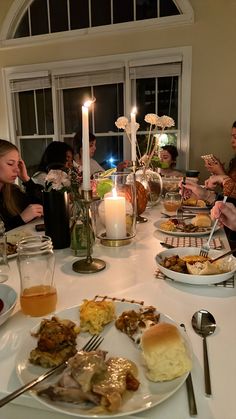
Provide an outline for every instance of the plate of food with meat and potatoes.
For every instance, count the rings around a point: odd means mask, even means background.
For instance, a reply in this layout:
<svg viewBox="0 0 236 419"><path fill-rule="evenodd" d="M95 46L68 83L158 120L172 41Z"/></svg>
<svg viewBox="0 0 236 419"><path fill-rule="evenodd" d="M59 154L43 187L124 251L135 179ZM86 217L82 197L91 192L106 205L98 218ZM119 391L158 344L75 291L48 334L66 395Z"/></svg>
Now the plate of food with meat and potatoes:
<svg viewBox="0 0 236 419"><path fill-rule="evenodd" d="M152 306L145 306L143 302L137 302L129 300L105 297L97 300L84 300L81 304L57 313L55 316L48 316L30 331L18 353L16 361L16 370L21 383L25 384L46 371L45 367L50 368L57 362L61 362L69 357L68 366L62 371L52 376L30 391L31 395L47 407L62 413L87 418L103 418L125 416L146 410L157 405L170 397L184 384L192 365L192 348L187 336L175 321ZM105 339L96 351L88 352L80 351L85 343L90 339L92 334L101 334ZM167 345L163 355L161 340ZM170 337L166 342L166 335Z"/></svg>

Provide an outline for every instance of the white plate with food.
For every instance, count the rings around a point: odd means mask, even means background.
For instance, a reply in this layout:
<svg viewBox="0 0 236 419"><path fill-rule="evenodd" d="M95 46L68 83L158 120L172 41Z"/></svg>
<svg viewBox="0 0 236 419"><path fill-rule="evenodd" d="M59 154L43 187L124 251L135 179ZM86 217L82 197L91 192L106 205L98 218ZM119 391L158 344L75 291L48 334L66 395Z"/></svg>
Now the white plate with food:
<svg viewBox="0 0 236 419"><path fill-rule="evenodd" d="M108 352L107 357L117 356L126 358L133 361L136 365L138 369L138 374L137 378L140 383L139 387L137 391L128 391L123 395L121 405L118 411L109 412L99 405L95 407L91 404L78 404L65 402L54 400L39 396L35 390L31 390L31 395L44 405L61 413L87 418L88 417L92 418L96 417L103 418L125 416L146 410L155 406L167 399L177 391L183 385L189 373L185 373L177 378L169 381L157 382L153 382L147 379L144 363L141 350L137 344L126 334L116 328L114 321L110 323L106 325L102 333L104 340L99 349L103 350ZM30 351L36 347L37 341L29 332L29 335L18 353L16 360L16 368L17 374L22 384L26 383L45 372L45 368L33 364L29 362ZM191 345L185 332L170 318L164 314L160 314L159 320L160 324L167 323L173 325L180 335L191 364L192 352ZM124 311L131 310L137 311L145 307L138 303L132 302L118 302L114 302L116 317L120 316ZM80 309L79 305L57 313L57 318L73 320L78 325ZM88 332L84 332L77 335L77 348L80 349L91 336ZM58 381L60 374L49 378L40 384L40 388L52 385ZM34 333L39 328L39 324L33 329Z"/></svg>
<svg viewBox="0 0 236 419"><path fill-rule="evenodd" d="M211 230L212 225L212 221L210 217L207 213L200 213L190 219L183 219L183 220L173 217L166 219L162 218L156 221L154 225L157 229L159 231L166 234L174 236L189 237L193 237L193 236L197 237L205 235L209 235ZM218 231L220 227L218 225L215 231Z"/></svg>
<svg viewBox="0 0 236 419"><path fill-rule="evenodd" d="M18 227L18 228L11 230L6 233L7 239L7 254L8 260L17 256L16 247L17 249L17 242L23 238L25 237L32 236L32 233L27 229L22 227Z"/></svg>
<svg viewBox="0 0 236 419"><path fill-rule="evenodd" d="M167 277L178 282L196 285L208 285L222 282L230 278L234 275L236 268L236 258L231 255L219 260L214 264L211 263L203 258L199 258L200 248L198 247L181 247L177 248L169 249L159 253L156 258L158 269ZM222 251L214 250L209 250L209 258L213 259L222 254Z"/></svg>

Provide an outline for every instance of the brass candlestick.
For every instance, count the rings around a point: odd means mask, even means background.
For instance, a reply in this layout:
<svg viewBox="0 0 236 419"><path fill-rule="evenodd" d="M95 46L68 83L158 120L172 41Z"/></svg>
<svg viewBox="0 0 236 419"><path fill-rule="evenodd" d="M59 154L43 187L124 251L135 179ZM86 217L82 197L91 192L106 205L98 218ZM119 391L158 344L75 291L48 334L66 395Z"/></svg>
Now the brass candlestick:
<svg viewBox="0 0 236 419"><path fill-rule="evenodd" d="M83 190L85 191L82 191L83 196L83 200L82 200L85 206L86 213L86 217L87 239L87 254L86 259L82 259L77 261L73 263L72 267L75 272L80 273L88 274L91 273L95 273L105 269L106 265L106 264L103 260L95 258L92 258L91 253L90 229L90 225L89 208L91 204L96 198L93 199L91 190L87 191Z"/></svg>

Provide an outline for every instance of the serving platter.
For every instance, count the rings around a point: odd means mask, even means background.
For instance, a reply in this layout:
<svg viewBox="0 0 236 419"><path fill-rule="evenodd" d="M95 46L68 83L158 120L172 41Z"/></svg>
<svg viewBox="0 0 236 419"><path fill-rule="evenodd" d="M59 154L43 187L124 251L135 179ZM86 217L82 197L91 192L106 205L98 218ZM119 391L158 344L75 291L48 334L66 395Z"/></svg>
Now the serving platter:
<svg viewBox="0 0 236 419"><path fill-rule="evenodd" d="M168 221L170 221L174 219L176 219L176 217L172 217L167 219L165 218L158 219L155 223L154 221L154 225L157 229L159 231L166 234L174 236L185 237L198 237L202 236L209 235L211 230L211 227L203 227L202 226L201 231L188 232L180 231L169 231L162 228L161 225L162 224ZM191 219L183 221L187 224L191 224ZM219 230L220 228L218 225L215 230L215 232Z"/></svg>
<svg viewBox="0 0 236 419"><path fill-rule="evenodd" d="M161 265L161 263L165 257L169 257L175 255L181 256L194 255L199 255L200 249L197 247L182 247L180 248L168 249L156 255L156 260L158 268L165 276L178 282L194 285L207 285L216 284L224 281L230 278L234 275L236 268L236 258L231 255L226 258L228 264L230 268L229 272L219 274L211 275L194 275L182 273L170 270ZM209 254L209 258L215 258L224 252L217 250L210 249Z"/></svg>
<svg viewBox="0 0 236 419"><path fill-rule="evenodd" d="M31 395L48 408L55 410L61 413L79 417L92 418L103 418L124 416L144 411L159 404L170 397L182 386L186 379L188 374L186 374L174 380L160 383L155 383L148 380L145 375L145 368L143 363L141 351L137 345L125 334L116 329L114 322L106 326L103 332L104 340L99 348L108 351L107 359L111 356L116 356L128 358L136 363L139 372L138 379L140 383L139 389L125 397L121 407L118 412L110 413L104 411L99 412L94 408L87 404L74 404L48 400L38 396L36 390L31 390ZM16 360L16 372L22 384L25 384L45 371L42 367L33 365L29 363L28 358L31 350L36 347L36 339L32 337L29 330L29 336L24 342L17 355ZM75 306L55 314L61 319L69 319L77 323L79 322L79 306ZM123 301L115 301L116 316L118 316L124 311L133 309L137 310L142 306L138 303ZM160 322L168 322L177 326L185 341L187 349L192 358L192 349L188 338L182 329L176 322L165 314L160 313ZM91 336L88 333L78 334L77 343L78 349L82 347ZM47 386L58 381L59 375L48 378L44 383L40 384L40 388ZM38 330L39 324L33 330L34 332Z"/></svg>

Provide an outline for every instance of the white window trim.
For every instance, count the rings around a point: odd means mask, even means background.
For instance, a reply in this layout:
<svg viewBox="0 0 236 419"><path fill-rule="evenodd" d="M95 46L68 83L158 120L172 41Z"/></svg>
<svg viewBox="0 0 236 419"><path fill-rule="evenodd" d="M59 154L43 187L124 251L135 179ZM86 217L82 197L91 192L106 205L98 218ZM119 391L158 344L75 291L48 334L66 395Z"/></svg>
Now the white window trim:
<svg viewBox="0 0 236 419"><path fill-rule="evenodd" d="M21 0L15 0L10 8L8 13L3 23L0 33L0 49L5 48L22 47L27 45L42 44L56 42L61 39L68 40L78 39L80 37L92 38L101 35L105 35L116 34L122 32L142 31L149 30L153 28L158 29L166 29L178 26L182 26L188 24L192 24L194 21L194 12L189 0L174 0L177 7L181 10L182 14L180 15L171 16L132 22L128 22L112 25L104 25L104 26L73 30L29 37L26 37L14 39L8 39L14 32L16 24L17 24L32 0L31 1Z"/></svg>
<svg viewBox="0 0 236 419"><path fill-rule="evenodd" d="M52 74L52 80L54 80L53 75L75 73L79 70L84 72L93 70L115 68L122 62L127 69L132 65L155 64L163 63L181 59L182 63L182 83L180 87L181 105L179 118L181 129L181 137L178 136L179 140L178 147L181 151L179 158L179 165L184 169L188 168L189 158L190 124L191 77L192 61L192 47L181 47L158 50L143 51L138 53L120 54L109 56L94 57L75 60L36 64L11 67L7 67L2 70L4 85L4 90L7 106L7 113L10 138L16 143L17 142L13 117L14 114L13 109L12 98L10 90L10 81L18 77L24 78L33 77L37 74L42 74L46 71ZM55 110L58 106L55 85L52 82L53 106ZM60 131L58 119L54 119L55 128L54 135L57 139ZM130 103L130 92L125 92L127 103ZM128 114L129 110L125 109L125 113ZM53 113L57 115L57 111Z"/></svg>

